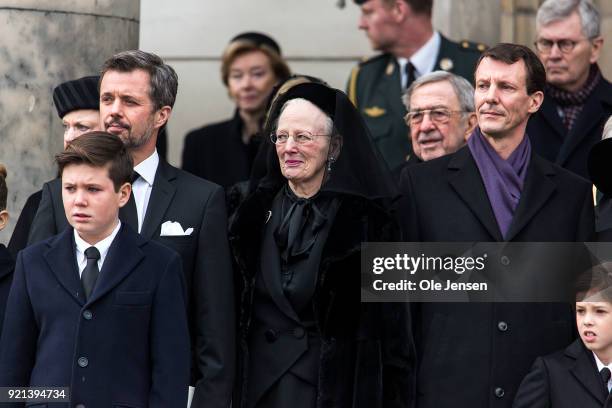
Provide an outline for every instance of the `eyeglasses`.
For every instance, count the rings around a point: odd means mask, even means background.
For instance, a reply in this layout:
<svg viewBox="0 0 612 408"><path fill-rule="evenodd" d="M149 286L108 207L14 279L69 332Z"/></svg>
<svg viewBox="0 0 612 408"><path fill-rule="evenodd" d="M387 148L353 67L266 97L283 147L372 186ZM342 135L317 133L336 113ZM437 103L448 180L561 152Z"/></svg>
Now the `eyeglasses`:
<svg viewBox="0 0 612 408"><path fill-rule="evenodd" d="M538 51L542 53L547 54L551 52L554 45L556 44L558 48L561 52L566 54L572 52L576 45L577 44L583 41L588 41L587 39L583 39L576 41L568 39L561 39L555 41L543 38L540 38L534 43L535 47Z"/></svg>
<svg viewBox="0 0 612 408"><path fill-rule="evenodd" d="M426 114L428 114L431 121L438 124L443 124L448 122L453 114L458 113L466 113L466 111L458 110L460 111L454 111L446 109L437 108L435 109L430 109L410 112L405 116L405 120L408 125L416 125L420 124L423 120Z"/></svg>
<svg viewBox="0 0 612 408"><path fill-rule="evenodd" d="M272 133L270 135L270 140L275 144L283 144L287 143L288 139L292 137L295 143L302 145L312 143L316 137L327 137L330 135L321 134L323 135L314 135L307 132L301 132L290 136L285 133L278 133L280 134Z"/></svg>

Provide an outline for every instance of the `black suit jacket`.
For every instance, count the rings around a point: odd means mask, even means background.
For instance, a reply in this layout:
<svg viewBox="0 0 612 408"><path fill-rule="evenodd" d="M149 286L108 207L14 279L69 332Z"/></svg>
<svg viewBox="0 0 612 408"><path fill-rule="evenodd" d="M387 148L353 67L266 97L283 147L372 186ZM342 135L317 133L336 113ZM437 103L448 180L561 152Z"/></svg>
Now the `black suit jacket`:
<svg viewBox="0 0 612 408"><path fill-rule="evenodd" d="M91 296L85 301L76 261L73 228L67 228L61 234L26 249L19 254L13 283L7 305L7 313L0 345L0 386L70 387L71 403L59 404L65 407L81 404L91 408L120 406L139 407L186 407L189 363L189 335L185 310L185 288L180 259L177 254L157 243L143 239L128 226L123 224L110 247ZM10 406L24 406L18 403Z"/></svg>
<svg viewBox="0 0 612 408"><path fill-rule="evenodd" d="M612 84L602 78L601 82L597 85L587 100L572 131L568 133L557 111L557 107L552 98L546 94L540 110L529 119L527 130L534 150L543 157L588 179L587 160L589 152L593 145L601 139L604 124L612 114Z"/></svg>
<svg viewBox="0 0 612 408"><path fill-rule="evenodd" d="M229 404L234 377L235 343L235 324L232 268L227 237L225 198L221 187L176 168L160 159L141 232L145 238L155 240L173 249L181 255L188 292L188 313L194 358L191 383L197 385L192 406L225 407ZM30 242L35 242L56 233L67 225L61 197L61 181L55 180L43 185L43 196L32 227ZM183 229L194 228L190 236L160 236L161 224L167 221L179 222Z"/></svg>
<svg viewBox="0 0 612 408"><path fill-rule="evenodd" d="M612 407L612 399L599 374L592 352L585 348L582 342L579 338L564 350L545 357L541 357L536 360L531 370L522 382L512 408L591 408Z"/></svg>
<svg viewBox="0 0 612 408"><path fill-rule="evenodd" d="M22 209L8 244L8 250L15 259L18 252L27 246L28 238L32 224L42 197L42 190L39 190L28 197Z"/></svg>
<svg viewBox="0 0 612 408"><path fill-rule="evenodd" d="M446 303L424 303L413 305L413 318L418 360L417 387L417 407L438 408L509 407L520 382L537 356L547 354L566 346L574 339L574 317L569 304L477 303L466 304ZM402 173L401 187L404 198L402 210L407 241L452 242L503 241L478 169L468 148L464 147L454 154L408 168ZM506 240L513 241L585 241L591 236L593 229L593 209L590 184L579 177L533 154L531 158L522 194Z"/></svg>

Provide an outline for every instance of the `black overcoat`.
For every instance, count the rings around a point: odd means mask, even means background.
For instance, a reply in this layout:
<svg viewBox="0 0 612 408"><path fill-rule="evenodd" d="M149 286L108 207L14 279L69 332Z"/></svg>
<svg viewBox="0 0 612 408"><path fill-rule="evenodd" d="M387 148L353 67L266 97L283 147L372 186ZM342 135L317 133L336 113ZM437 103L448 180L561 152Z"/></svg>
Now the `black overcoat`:
<svg viewBox="0 0 612 408"><path fill-rule="evenodd" d="M612 114L612 84L603 78L586 101L576 123L569 133L565 127L561 118L558 113L556 104L550 96L545 95L544 101L539 111L530 118L527 128L535 152L544 158L588 179L587 160L590 149L601 139L604 124Z"/></svg>
<svg viewBox="0 0 612 408"><path fill-rule="evenodd" d="M243 122L237 109L232 119L207 125L189 132L185 137L182 158L182 169L200 177L220 185L225 188L229 187L239 182L248 180L255 155L259 146L259 136L253 136L249 143L245 144L242 139Z"/></svg>
<svg viewBox="0 0 612 408"><path fill-rule="evenodd" d="M371 202L352 196L343 196L341 203L324 247L313 301L316 325L321 337L321 346L317 398L317 407L365 407L369 408L392 407L407 407L413 398L414 354L409 330L408 308L403 304L360 303L360 250L362 241L392 241L398 238L396 222L384 211ZM231 228L231 243L237 265L240 297L239 342L239 363L237 392L234 401L240 407L246 406L247 370L259 368L248 367L249 355L248 338L252 312L252 299L256 275L261 255L261 235L276 191L260 188L243 203Z"/></svg>
<svg viewBox="0 0 612 408"><path fill-rule="evenodd" d="M70 387L70 402L49 405L65 408L79 405L95 408L117 407L182 408L186 405L189 380L189 336L185 306L185 283L182 273L180 256L156 242L144 239L126 225L122 225L110 247L93 291L86 301L76 263L73 230L70 226L60 234L20 252L7 305L7 312L0 344L0 386ZM23 403L16 402L2 406L23 407Z"/></svg>
<svg viewBox="0 0 612 408"><path fill-rule="evenodd" d="M565 349L545 357L538 358L528 374L522 382L512 408L608 408L612 407L612 399L607 391L599 374L592 352L585 348L580 338Z"/></svg>
<svg viewBox="0 0 612 408"><path fill-rule="evenodd" d="M448 303L424 303L413 306L413 318L418 365L417 382L417 408L439 408L510 407L519 384L537 356L548 354L568 345L575 338L574 317L569 304L479 303L464 304ZM408 168L402 173L400 186L404 199L401 207L406 241L449 242L492 242L503 240L478 169L467 146L452 154ZM593 232L594 217L590 183L532 153L523 190L506 241L545 242L554 241L569 242L589 240Z"/></svg>

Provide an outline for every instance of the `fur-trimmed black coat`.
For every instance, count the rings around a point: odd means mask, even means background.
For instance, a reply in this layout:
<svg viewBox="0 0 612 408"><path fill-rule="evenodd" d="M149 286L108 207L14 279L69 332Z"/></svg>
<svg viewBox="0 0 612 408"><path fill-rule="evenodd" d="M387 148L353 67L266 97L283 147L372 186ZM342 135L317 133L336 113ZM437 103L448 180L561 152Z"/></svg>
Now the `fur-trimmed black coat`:
<svg viewBox="0 0 612 408"><path fill-rule="evenodd" d="M362 241L378 242L398 240L399 234L396 223L387 212L369 201L353 196L342 196L340 207L333 222L323 251L313 303L317 328L321 336L321 346L317 398L317 407L365 407L370 408L409 407L414 395L414 349L409 331L410 323L406 304L360 303L360 250ZM241 205L231 229L230 239L237 267L240 298L239 339L239 352L236 394L233 402L239 407L246 407L249 350L247 342L251 320L253 292L261 255L261 245L264 225L276 191L260 188Z"/></svg>

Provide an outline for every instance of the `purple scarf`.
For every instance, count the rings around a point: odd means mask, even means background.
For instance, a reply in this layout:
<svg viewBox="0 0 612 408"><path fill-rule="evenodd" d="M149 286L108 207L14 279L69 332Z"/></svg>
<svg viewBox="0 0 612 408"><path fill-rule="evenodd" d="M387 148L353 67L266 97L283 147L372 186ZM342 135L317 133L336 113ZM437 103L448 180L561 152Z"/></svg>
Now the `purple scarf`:
<svg viewBox="0 0 612 408"><path fill-rule="evenodd" d="M512 221L514 214L519 202L531 156L531 147L527 134L507 160L503 160L492 147L482 134L478 126L472 134L467 143L481 175L489 200L502 235L505 238Z"/></svg>

